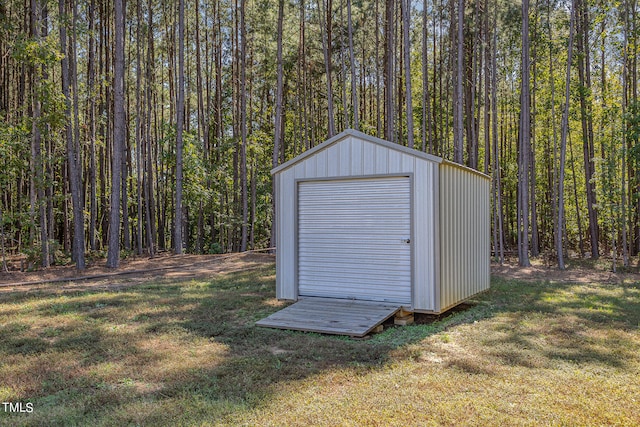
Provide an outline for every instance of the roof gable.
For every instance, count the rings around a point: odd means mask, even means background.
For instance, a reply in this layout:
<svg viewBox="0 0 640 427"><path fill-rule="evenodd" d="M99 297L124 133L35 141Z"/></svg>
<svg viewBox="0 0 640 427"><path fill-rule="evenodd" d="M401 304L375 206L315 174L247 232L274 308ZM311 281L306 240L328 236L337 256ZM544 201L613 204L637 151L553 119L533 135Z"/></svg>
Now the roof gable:
<svg viewBox="0 0 640 427"><path fill-rule="evenodd" d="M383 146L389 149L394 150L429 161L437 163L441 163L443 159L439 157L435 156L372 136L363 133L352 129L347 129L339 134L308 150L303 153L271 170L271 174L275 174L289 168L327 148L349 137L354 137L365 141Z"/></svg>

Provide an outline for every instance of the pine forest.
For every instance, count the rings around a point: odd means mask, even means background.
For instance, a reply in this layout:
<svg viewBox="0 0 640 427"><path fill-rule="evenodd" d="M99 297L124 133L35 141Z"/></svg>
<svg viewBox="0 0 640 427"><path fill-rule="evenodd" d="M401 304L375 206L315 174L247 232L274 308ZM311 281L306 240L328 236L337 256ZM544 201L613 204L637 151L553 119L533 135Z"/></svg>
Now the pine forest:
<svg viewBox="0 0 640 427"><path fill-rule="evenodd" d="M114 269L124 256L175 253L222 253L272 247L273 202L270 170L348 128L466 165L491 176L492 255L498 263L511 256L524 266L541 256L562 270L569 258L610 258L612 268L633 265L640 251L640 103L638 98L640 22L638 0L188 0L0 0L0 242L4 269L7 257L22 255L34 269L73 262L80 271L88 260L100 259Z"/></svg>

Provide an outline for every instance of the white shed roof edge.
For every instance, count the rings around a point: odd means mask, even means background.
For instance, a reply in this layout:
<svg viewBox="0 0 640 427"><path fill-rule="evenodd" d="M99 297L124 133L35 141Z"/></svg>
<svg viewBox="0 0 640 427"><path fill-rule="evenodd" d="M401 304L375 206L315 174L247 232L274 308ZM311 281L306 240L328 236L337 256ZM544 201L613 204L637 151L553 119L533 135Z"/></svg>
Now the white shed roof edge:
<svg viewBox="0 0 640 427"><path fill-rule="evenodd" d="M467 166L457 163L444 159L443 161L442 159L442 164L457 168L465 171L482 177L488 180L492 179L491 178L490 176L482 172Z"/></svg>
<svg viewBox="0 0 640 427"><path fill-rule="evenodd" d="M272 175L282 171L288 168L343 139L347 137L356 137L366 141L381 145L387 148L391 149L429 161L437 163L442 163L443 159L439 157L432 155L375 137L353 129L347 129L342 132L286 162L270 170Z"/></svg>

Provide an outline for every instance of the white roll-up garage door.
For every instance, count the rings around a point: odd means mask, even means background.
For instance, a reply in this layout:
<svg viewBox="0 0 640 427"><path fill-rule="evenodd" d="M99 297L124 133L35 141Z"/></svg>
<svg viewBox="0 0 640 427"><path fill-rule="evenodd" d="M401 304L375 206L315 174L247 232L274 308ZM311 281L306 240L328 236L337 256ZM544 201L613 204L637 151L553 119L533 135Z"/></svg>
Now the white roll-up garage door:
<svg viewBox="0 0 640 427"><path fill-rule="evenodd" d="M410 177L383 177L385 178L318 181L304 181L298 183L298 274L299 296L307 296L355 299L391 302L411 306L411 190Z"/></svg>

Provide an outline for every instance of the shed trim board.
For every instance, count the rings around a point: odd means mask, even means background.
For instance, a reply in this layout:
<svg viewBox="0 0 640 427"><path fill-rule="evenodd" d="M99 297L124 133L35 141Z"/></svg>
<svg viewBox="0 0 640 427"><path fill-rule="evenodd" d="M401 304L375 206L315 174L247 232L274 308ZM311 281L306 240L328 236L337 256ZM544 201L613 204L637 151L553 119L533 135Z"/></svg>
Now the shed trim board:
<svg viewBox="0 0 640 427"><path fill-rule="evenodd" d="M412 309L414 296L414 241L413 174L379 174L354 177L340 177L295 179L295 192L295 279L297 297L327 297L397 303L408 309ZM301 202L301 186L305 187L304 196L310 198L319 212L339 222L348 221L355 234L349 236L348 232L333 233L330 226L323 230L321 216L301 210L308 201ZM301 236L301 227L318 228L320 232L329 236L333 235L334 254L324 252L324 259L321 254L324 237L304 230L305 236ZM385 210L392 210L398 214L397 221L381 221ZM392 190L396 190L398 194L382 194L390 199L379 196L386 185ZM366 218L368 211L376 213L378 217L357 221L360 215ZM380 267L385 267L386 277L381 278L375 271ZM340 189L344 194L335 193L335 197L327 198L333 188ZM370 244L378 240L382 247L374 247L365 243L371 238ZM312 224L307 221L307 216L315 216L317 221ZM314 194L314 183L318 183L319 190ZM318 262L326 261L325 265L315 264L317 254ZM346 199L353 202L344 209ZM406 195L399 194L406 185ZM362 252L357 250L362 243ZM395 257L385 255L394 253ZM398 203L407 203L404 207ZM363 251L367 256L360 256ZM301 255L301 247L305 253ZM348 238L361 239L357 241Z"/></svg>
<svg viewBox="0 0 640 427"><path fill-rule="evenodd" d="M426 313L433 313L440 314L442 309L441 302L441 289L442 285L441 276L441 262L442 258L441 243L441 233L440 226L441 222L440 208L439 204L441 195L440 184L440 173L434 174L432 192L433 190L434 204L433 220L436 225L434 228L433 235L434 245L436 249L434 252L434 268L433 291L433 304L431 310L416 310Z"/></svg>

